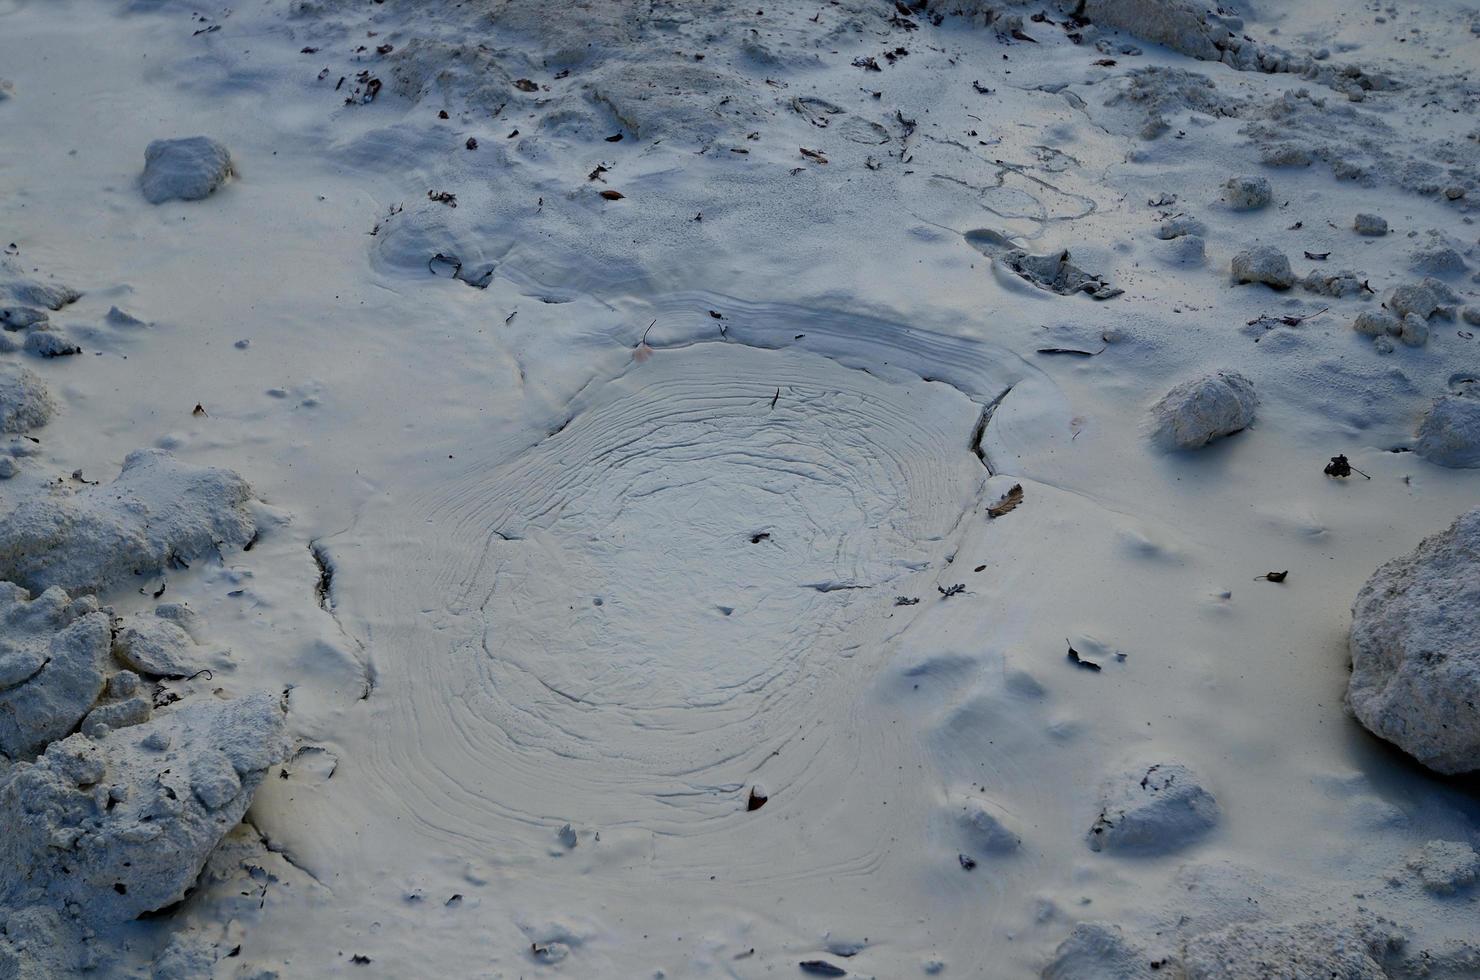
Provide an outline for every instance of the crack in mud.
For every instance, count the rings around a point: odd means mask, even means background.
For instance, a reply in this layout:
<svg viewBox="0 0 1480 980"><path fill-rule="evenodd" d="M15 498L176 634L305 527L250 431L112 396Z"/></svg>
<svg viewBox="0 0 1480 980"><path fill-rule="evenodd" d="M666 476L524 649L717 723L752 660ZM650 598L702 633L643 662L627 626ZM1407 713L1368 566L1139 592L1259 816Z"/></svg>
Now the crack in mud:
<svg viewBox="0 0 1480 980"><path fill-rule="evenodd" d="M336 565L321 539L314 539L309 542L310 553L319 573L314 585L316 604L332 618L341 636L353 643L359 654L357 659L364 674L364 688L358 700L363 701L368 699L377 686L377 671L368 657L365 645L345 627L338 614L334 597L334 579L336 572Z"/></svg>
<svg viewBox="0 0 1480 980"><path fill-rule="evenodd" d="M983 408L971 435L970 449L987 471L989 476L995 473L983 443L987 428L997 409L1011 392L1016 385L1010 385Z"/></svg>

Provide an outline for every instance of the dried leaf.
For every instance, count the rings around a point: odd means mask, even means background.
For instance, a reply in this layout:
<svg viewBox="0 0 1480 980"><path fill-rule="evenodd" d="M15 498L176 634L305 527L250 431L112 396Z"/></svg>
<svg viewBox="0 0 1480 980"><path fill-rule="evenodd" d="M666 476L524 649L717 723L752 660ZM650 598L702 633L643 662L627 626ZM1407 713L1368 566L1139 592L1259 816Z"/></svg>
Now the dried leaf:
<svg viewBox="0 0 1480 980"><path fill-rule="evenodd" d="M600 196L605 199L611 201L622 200L625 196L616 190L607 189L600 191Z"/></svg>
<svg viewBox="0 0 1480 980"><path fill-rule="evenodd" d="M806 157L824 165L828 164L828 161L824 154L818 151L808 149L804 147L799 147L801 154Z"/></svg>
<svg viewBox="0 0 1480 980"><path fill-rule="evenodd" d="M1052 347L1050 348L1041 348L1037 349L1036 353L1046 355L1070 355L1086 357L1092 357L1104 352L1107 348L1103 346L1100 350L1092 351L1069 348L1062 348Z"/></svg>
<svg viewBox="0 0 1480 980"><path fill-rule="evenodd" d="M989 506L987 511L989 517L994 519L1012 511L1023 501L1024 493L1021 484L1015 484L994 504Z"/></svg>
<svg viewBox="0 0 1480 980"><path fill-rule="evenodd" d="M1272 571L1258 577L1254 580L1264 580L1276 583L1283 583L1288 575L1288 570L1282 571Z"/></svg>
<svg viewBox="0 0 1480 980"><path fill-rule="evenodd" d="M1315 253L1308 251L1304 251L1304 256L1307 260L1318 261L1323 261L1329 258L1330 252L1320 253Z"/></svg>
<svg viewBox="0 0 1480 980"><path fill-rule="evenodd" d="M526 78L522 78L514 81L514 86L519 90L523 92L533 92L538 91L538 84L531 80Z"/></svg>
<svg viewBox="0 0 1480 980"><path fill-rule="evenodd" d="M1328 477L1345 478L1355 472L1370 480L1370 476L1352 466L1344 455L1337 455L1332 458L1323 471Z"/></svg>

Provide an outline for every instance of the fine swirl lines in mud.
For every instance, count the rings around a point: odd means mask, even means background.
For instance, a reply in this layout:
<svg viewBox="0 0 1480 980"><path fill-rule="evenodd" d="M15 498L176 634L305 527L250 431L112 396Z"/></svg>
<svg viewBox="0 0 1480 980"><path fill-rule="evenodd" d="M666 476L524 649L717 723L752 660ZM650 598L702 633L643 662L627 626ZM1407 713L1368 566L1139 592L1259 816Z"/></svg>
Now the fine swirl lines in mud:
<svg viewBox="0 0 1480 980"><path fill-rule="evenodd" d="M378 619L406 624L385 652L388 723L376 766L391 792L424 800L415 817L439 834L493 841L521 826L568 818L682 834L744 811L742 788L755 778L799 794L813 765L853 765L841 738L866 672L876 667L896 580L943 560L962 515L976 500L987 474L970 446L982 405L951 384L857 370L817 353L721 341L666 348L583 390L565 423L520 452L476 466L414 504L422 568L436 570L424 580L388 584L377 592Z"/></svg>

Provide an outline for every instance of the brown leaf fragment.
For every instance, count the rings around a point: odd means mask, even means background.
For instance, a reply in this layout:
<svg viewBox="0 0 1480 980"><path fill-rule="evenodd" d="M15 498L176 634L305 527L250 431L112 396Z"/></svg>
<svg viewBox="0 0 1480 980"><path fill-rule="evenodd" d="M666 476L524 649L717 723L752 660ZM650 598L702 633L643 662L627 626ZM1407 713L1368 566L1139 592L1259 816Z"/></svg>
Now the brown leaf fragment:
<svg viewBox="0 0 1480 980"><path fill-rule="evenodd" d="M1331 253L1330 252L1316 253L1309 251L1304 251L1304 256L1307 260L1318 261L1324 261L1328 259Z"/></svg>
<svg viewBox="0 0 1480 980"><path fill-rule="evenodd" d="M1323 471L1328 477L1345 478L1355 472L1370 480L1369 475L1352 466L1345 455L1337 455L1332 458Z"/></svg>
<svg viewBox="0 0 1480 980"><path fill-rule="evenodd" d="M516 80L513 84L519 90L523 92L534 92L538 90L538 84L531 80L526 78L522 78Z"/></svg>
<svg viewBox="0 0 1480 980"><path fill-rule="evenodd" d="M1036 353L1046 355L1070 355L1086 357L1092 357L1104 352L1107 347L1102 347L1100 350L1094 351L1070 348L1049 347L1037 349Z"/></svg>
<svg viewBox="0 0 1480 980"><path fill-rule="evenodd" d="M989 517L994 519L1013 511L1023 500L1024 494L1021 484L1015 484L996 503L989 506L987 511Z"/></svg>
<svg viewBox="0 0 1480 980"><path fill-rule="evenodd" d="M1272 571L1258 577L1254 580L1263 580L1275 583L1281 583L1285 581L1288 575L1288 570L1282 571Z"/></svg>
<svg viewBox="0 0 1480 980"><path fill-rule="evenodd" d="M606 189L599 192L601 197L610 201L614 201L624 199L624 195L616 190Z"/></svg>
<svg viewBox="0 0 1480 980"><path fill-rule="evenodd" d="M813 160L820 164L826 165L829 161L822 152L813 150L803 147L799 147L800 152L803 156Z"/></svg>

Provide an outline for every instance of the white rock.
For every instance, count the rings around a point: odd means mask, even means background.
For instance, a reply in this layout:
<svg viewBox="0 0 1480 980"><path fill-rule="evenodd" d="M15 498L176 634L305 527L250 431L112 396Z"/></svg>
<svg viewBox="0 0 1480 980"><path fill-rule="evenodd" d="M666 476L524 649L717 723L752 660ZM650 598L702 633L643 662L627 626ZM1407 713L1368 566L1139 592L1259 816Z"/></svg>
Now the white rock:
<svg viewBox="0 0 1480 980"><path fill-rule="evenodd" d="M1423 346L1427 343L1429 336L1429 329L1426 320L1414 313L1407 313L1402 319L1399 337L1403 344L1410 347L1418 347Z"/></svg>
<svg viewBox="0 0 1480 980"><path fill-rule="evenodd" d="M93 599L71 601L61 589L49 589L33 600L24 589L9 582L0 582L0 720L0 753L13 760L31 757L75 728L104 690L111 630L110 620Z"/></svg>
<svg viewBox="0 0 1480 980"><path fill-rule="evenodd" d="M1157 259L1168 265L1186 267L1199 266L1204 263L1206 252L1205 239L1196 235L1185 235L1161 243L1157 253Z"/></svg>
<svg viewBox="0 0 1480 980"><path fill-rule="evenodd" d="M1158 980L1167 974L1151 965L1158 959L1127 937L1120 926L1099 922L1081 922L1076 925L1070 935L1056 949L1053 958L1041 973L1043 980Z"/></svg>
<svg viewBox="0 0 1480 980"><path fill-rule="evenodd" d="M1396 318L1377 311L1363 311L1357 315L1353 323L1353 329L1359 334L1376 337L1388 335L1395 336L1401 333L1402 325Z"/></svg>
<svg viewBox="0 0 1480 980"><path fill-rule="evenodd" d="M1224 198L1230 208L1237 211L1257 210L1268 205L1272 198L1272 190L1268 180L1262 177L1252 176L1238 176L1230 178L1225 184Z"/></svg>
<svg viewBox="0 0 1480 980"><path fill-rule="evenodd" d="M1219 819L1220 809L1214 798L1201 784L1195 773L1185 765L1168 763L1134 767L1107 780L1102 790L1100 811L1086 836L1092 850L1125 853L1157 854L1171 852L1190 845L1213 828Z"/></svg>
<svg viewBox="0 0 1480 980"><path fill-rule="evenodd" d="M7 364L0 367L0 431L8 433L22 433L44 425L51 419L55 406L42 380L31 370L13 365Z"/></svg>
<svg viewBox="0 0 1480 980"><path fill-rule="evenodd" d="M0 968L0 976L10 980L51 980L55 978L102 974L90 932L59 909L31 907L17 910L0 909Z"/></svg>
<svg viewBox="0 0 1480 980"><path fill-rule="evenodd" d="M1425 765L1447 775L1480 769L1480 624L1480 507L1460 516L1448 530L1425 539L1413 553L1382 565L1360 590L1354 602L1350 644L1353 668L1345 700L1356 718L1373 733L1400 746Z"/></svg>
<svg viewBox="0 0 1480 980"><path fill-rule="evenodd" d="M26 351L42 358L52 358L81 354L81 348L61 333L49 330L32 330L27 336L24 345Z"/></svg>
<svg viewBox="0 0 1480 980"><path fill-rule="evenodd" d="M145 167L141 181L142 193L151 204L158 204L172 199L195 200L207 197L232 174L232 162L229 152L222 144L206 137L192 137L183 139L155 140L149 144L145 153Z"/></svg>
<svg viewBox="0 0 1480 980"><path fill-rule="evenodd" d="M1335 298L1360 295L1364 289L1363 282L1356 273L1350 270L1341 270L1333 272L1325 272L1313 269L1302 281L1303 287L1308 291Z"/></svg>
<svg viewBox="0 0 1480 980"><path fill-rule="evenodd" d="M102 738L109 731L141 724L149 720L152 714L152 700L142 688L139 676L131 671L123 670L109 678L104 691L105 700L92 709L81 723L80 730L91 737Z"/></svg>
<svg viewBox="0 0 1480 980"><path fill-rule="evenodd" d="M218 546L243 545L251 539L257 527L246 507L252 493L245 481L231 471L182 463L163 450L138 450L126 457L120 475L110 484L75 490L61 486L49 495L28 498L0 521L0 576L35 590L59 586L70 592L101 591L132 580L138 574L154 574L172 563L218 553Z"/></svg>
<svg viewBox="0 0 1480 980"><path fill-rule="evenodd" d="M10 283L9 289L15 301L26 306L41 307L55 312L81 298L82 293L66 285L55 283L46 283L33 280L20 280Z"/></svg>
<svg viewBox="0 0 1480 980"><path fill-rule="evenodd" d="M186 677L200 671L199 651L191 635L177 623L158 615L141 614L130 618L115 632L113 651L119 662L146 676L157 677Z"/></svg>
<svg viewBox="0 0 1480 980"><path fill-rule="evenodd" d="M1438 465L1454 468L1467 468L1480 467L1480 397L1465 395L1447 395L1436 400L1419 426L1415 450L1426 459Z"/></svg>
<svg viewBox="0 0 1480 980"><path fill-rule="evenodd" d="M1473 884L1480 878L1480 856L1470 844L1463 842L1435 840L1426 843L1407 859L1406 866L1418 879L1425 890L1438 895L1450 895Z"/></svg>
<svg viewBox="0 0 1480 980"><path fill-rule="evenodd" d="M1333 921L1317 920L1297 923L1240 923L1190 939L1186 944L1183 964L1188 980L1270 980L1275 977L1344 980L1389 980L1381 964L1387 953L1395 950L1403 943L1401 934L1390 933L1371 923L1346 924Z"/></svg>
<svg viewBox="0 0 1480 980"><path fill-rule="evenodd" d="M1291 288L1295 280L1288 258L1277 249L1266 245L1257 245L1235 255L1231 264L1233 279L1238 283L1263 283L1280 290Z"/></svg>
<svg viewBox="0 0 1480 980"><path fill-rule="evenodd" d="M1388 232L1388 224L1385 218L1377 215L1365 213L1358 213L1355 218L1354 227L1358 234L1366 236L1385 236Z"/></svg>
<svg viewBox="0 0 1480 980"><path fill-rule="evenodd" d="M1467 265L1457 248L1444 235L1431 231L1416 244L1409 252L1409 265L1414 271L1437 276L1454 276L1467 270Z"/></svg>
<svg viewBox="0 0 1480 980"><path fill-rule="evenodd" d="M1392 314L1400 319L1410 313L1415 314L1426 319L1433 314L1440 304L1440 299L1426 283L1406 283L1391 289L1384 300L1384 305Z"/></svg>
<svg viewBox="0 0 1480 980"><path fill-rule="evenodd" d="M69 908L85 925L100 926L123 922L178 901L195 880L212 848L241 818L268 768L286 756L282 709L273 697L262 694L231 701L203 700L159 714L145 725L117 732L98 742L79 733L54 744L33 764L20 764L0 784L0 823L8 831L0 837L0 905ZM140 745L162 731L175 747L162 754ZM238 786L234 793L225 792L233 778Z"/></svg>
<svg viewBox="0 0 1480 980"><path fill-rule="evenodd" d="M1020 838L1010 827L1006 813L998 806L979 797L968 796L961 801L958 819L973 851L997 854L1011 852L1020 846Z"/></svg>
<svg viewBox="0 0 1480 980"><path fill-rule="evenodd" d="M149 326L145 321L121 309L116 305L111 307L105 316L105 320L111 326L137 328Z"/></svg>
<svg viewBox="0 0 1480 980"><path fill-rule="evenodd" d="M1188 236L1206 237L1207 229L1205 224L1189 215L1178 215L1163 221L1156 234L1160 239L1167 240Z"/></svg>
<svg viewBox="0 0 1480 980"><path fill-rule="evenodd" d="M1080 11L1084 18L1094 24L1124 30L1146 41L1163 44L1176 51L1203 60L1219 61L1220 51L1216 44L1228 36L1228 31L1208 18L1205 5L1180 0L1085 0Z"/></svg>
<svg viewBox="0 0 1480 980"><path fill-rule="evenodd" d="M0 327L9 331L15 331L27 329L38 326L44 326L49 323L49 316L44 310L22 306L0 307Z"/></svg>
<svg viewBox="0 0 1480 980"><path fill-rule="evenodd" d="M1252 383L1241 374L1231 371L1220 371L1175 386L1152 407L1150 413L1150 436L1153 442L1165 450L1192 449L1248 427L1254 420L1257 400Z"/></svg>

